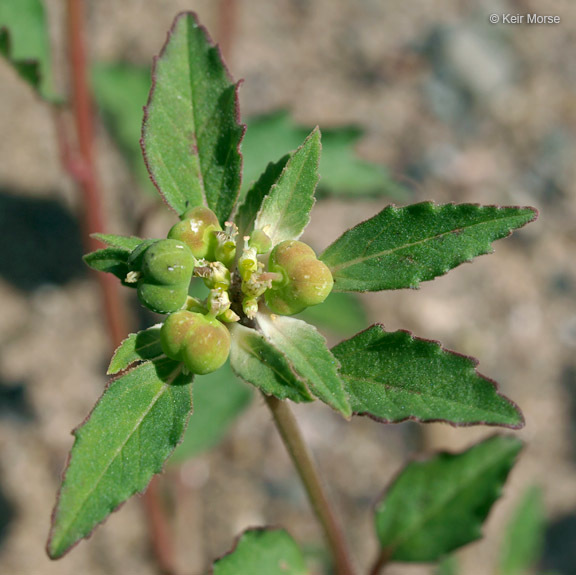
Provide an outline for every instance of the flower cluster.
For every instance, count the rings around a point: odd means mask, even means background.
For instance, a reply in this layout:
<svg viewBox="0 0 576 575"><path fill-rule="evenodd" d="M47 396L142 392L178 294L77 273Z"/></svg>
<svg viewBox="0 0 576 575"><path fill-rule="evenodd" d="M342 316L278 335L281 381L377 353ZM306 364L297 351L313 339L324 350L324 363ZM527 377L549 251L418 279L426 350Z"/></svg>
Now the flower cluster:
<svg viewBox="0 0 576 575"><path fill-rule="evenodd" d="M183 363L191 373L204 374L217 370L226 361L230 348L230 334L225 324L241 321L247 324L256 317L261 303L265 303L271 312L283 315L293 315L324 301L333 288L332 273L307 244L296 240L283 241L273 247L266 230L254 230L250 236L238 238L238 230L235 224L227 222L223 230L215 214L207 207L196 207L185 212L180 221L172 227L166 240L146 240L132 251L128 260L129 272L124 282L137 285L139 301L147 308L157 313L170 314L164 323L161 332L162 349L167 356ZM195 278L201 279L210 291L204 301L189 295L190 283Z"/></svg>

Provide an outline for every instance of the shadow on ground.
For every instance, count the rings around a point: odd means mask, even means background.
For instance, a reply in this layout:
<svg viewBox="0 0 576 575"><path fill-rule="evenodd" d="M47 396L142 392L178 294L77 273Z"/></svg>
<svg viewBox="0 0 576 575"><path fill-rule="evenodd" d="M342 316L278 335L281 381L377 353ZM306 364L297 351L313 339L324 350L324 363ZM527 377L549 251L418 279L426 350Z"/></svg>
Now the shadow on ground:
<svg viewBox="0 0 576 575"><path fill-rule="evenodd" d="M66 207L54 199L33 198L18 195L17 191L0 188L0 244L2 248L2 256L0 260L0 276L18 289L29 292L44 284L63 285L71 280L85 275L86 271L82 261L83 247L78 222Z"/></svg>

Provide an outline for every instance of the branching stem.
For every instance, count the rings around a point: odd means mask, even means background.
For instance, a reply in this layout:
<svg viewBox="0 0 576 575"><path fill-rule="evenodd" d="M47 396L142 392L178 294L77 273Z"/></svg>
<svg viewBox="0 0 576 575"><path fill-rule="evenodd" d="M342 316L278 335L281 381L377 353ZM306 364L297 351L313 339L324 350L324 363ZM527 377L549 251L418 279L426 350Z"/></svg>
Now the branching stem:
<svg viewBox="0 0 576 575"><path fill-rule="evenodd" d="M264 396L274 418L275 423L282 439L302 481L313 509L323 529L325 537L333 555L336 575L352 575L356 574L342 527L339 523L325 492L323 485L308 448L301 433L294 415L286 401L282 401L272 396Z"/></svg>

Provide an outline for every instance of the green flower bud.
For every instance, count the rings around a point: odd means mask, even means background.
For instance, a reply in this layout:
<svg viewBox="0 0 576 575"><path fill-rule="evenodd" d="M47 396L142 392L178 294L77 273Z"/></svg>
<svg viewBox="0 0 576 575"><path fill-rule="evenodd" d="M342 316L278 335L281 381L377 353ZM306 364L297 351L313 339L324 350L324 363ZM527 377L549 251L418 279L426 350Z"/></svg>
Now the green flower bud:
<svg viewBox="0 0 576 575"><path fill-rule="evenodd" d="M253 273L257 271L259 266L259 263L257 259L257 251L254 247L249 247L248 241L249 239L247 235L244 239L245 245L242 253L238 260L238 270L242 279L246 281L249 280Z"/></svg>
<svg viewBox="0 0 576 575"><path fill-rule="evenodd" d="M238 227L232 222L225 222L225 230L216 233L217 243L215 251L215 259L221 262L226 266L230 267L234 262L236 255L236 241L235 239L238 233Z"/></svg>
<svg viewBox="0 0 576 575"><path fill-rule="evenodd" d="M227 328L219 321L201 314L185 310L181 310L170 315L163 324L160 334L162 349L167 356L177 361L182 361L190 372L201 375L213 372L224 364L229 354L230 346L230 334Z"/></svg>
<svg viewBox="0 0 576 575"><path fill-rule="evenodd" d="M216 259L215 252L218 243L215 232L222 230L217 217L208 207L198 206L184 213L182 220L173 226L169 232L167 237L185 243L196 258L203 258L213 261Z"/></svg>
<svg viewBox="0 0 576 575"><path fill-rule="evenodd" d="M210 316L215 317L219 316L224 313L229 309L231 304L229 295L227 291L220 289L212 289L209 294L206 301L208 308Z"/></svg>
<svg viewBox="0 0 576 575"><path fill-rule="evenodd" d="M197 267L195 275L199 277L203 278L205 285L210 289L222 289L226 290L230 286L231 280L231 275L230 270L222 263L218 261L214 262L210 262L206 265Z"/></svg>
<svg viewBox="0 0 576 575"><path fill-rule="evenodd" d="M306 308L323 302L331 291L333 286L333 279L330 270L324 263L317 259L313 250L304 243L292 240L279 243L272 251L269 261L269 271L281 274L283 279L272 283L272 288L265 293L266 303L272 312L284 315L292 315L298 313Z"/></svg>
<svg viewBox="0 0 576 575"><path fill-rule="evenodd" d="M138 296L142 305L154 312L164 314L173 312L182 308L187 301L188 293L188 284L186 283L171 286L154 284L146 281L145 279L140 279L138 283Z"/></svg>
<svg viewBox="0 0 576 575"><path fill-rule="evenodd" d="M249 280L242 282L241 286L241 290L247 297L252 298L257 298L266 292L266 290L270 288L272 284L271 280L266 278L267 274L252 274Z"/></svg>
<svg viewBox="0 0 576 575"><path fill-rule="evenodd" d="M167 239L158 241L146 249L143 255L142 262L142 272L144 279L154 284L172 285L189 284L194 270L195 261L192 254L186 245L181 242L171 239Z"/></svg>
<svg viewBox="0 0 576 575"><path fill-rule="evenodd" d="M255 298L245 298L242 303L243 312L249 319L253 319L256 315L258 311L258 300Z"/></svg>

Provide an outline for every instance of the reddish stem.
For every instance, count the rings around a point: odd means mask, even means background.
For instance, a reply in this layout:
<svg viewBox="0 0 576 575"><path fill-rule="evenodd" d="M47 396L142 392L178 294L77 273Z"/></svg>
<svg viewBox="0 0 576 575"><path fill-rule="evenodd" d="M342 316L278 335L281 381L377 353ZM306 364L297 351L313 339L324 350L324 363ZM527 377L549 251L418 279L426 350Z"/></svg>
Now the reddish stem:
<svg viewBox="0 0 576 575"><path fill-rule="evenodd" d="M143 499L143 504L145 509L155 557L161 575L175 575L176 571L174 563L174 551L172 543L172 539L166 519L165 512L159 487L159 476L154 476L145 493Z"/></svg>
<svg viewBox="0 0 576 575"><path fill-rule="evenodd" d="M83 238L87 250L92 251L101 247L98 240L90 237L90 233L98 232L102 233L105 229L101 193L95 165L93 115L92 97L89 85L84 38L84 27L85 17L83 0L67 0L69 46L68 51L72 86L73 106L77 150L72 150L69 144L64 117L60 110L56 112L57 132L64 167L79 186L84 198L83 229ZM161 501L158 495L155 477L143 497L143 502L147 515L152 547L161 575L172 575L176 572L169 526ZM109 274L97 273L96 277L100 288L110 341L114 348L119 345L129 332L128 320L119 291L118 280Z"/></svg>
<svg viewBox="0 0 576 575"><path fill-rule="evenodd" d="M67 0L68 9L69 59L70 64L73 99L73 110L78 151L74 154L66 143L64 150L67 162L65 167L76 181L84 196L84 208L83 219L84 240L87 250L92 251L101 247L98 241L90 237L89 233L104 232L104 219L99 184L95 168L94 153L93 111L91 94L88 82L85 48L83 32L84 8L82 0ZM97 276L103 299L103 304L111 342L114 348L126 337L128 331L126 314L118 290L118 282L111 275L99 273ZM65 137L62 125L59 129L61 137Z"/></svg>

